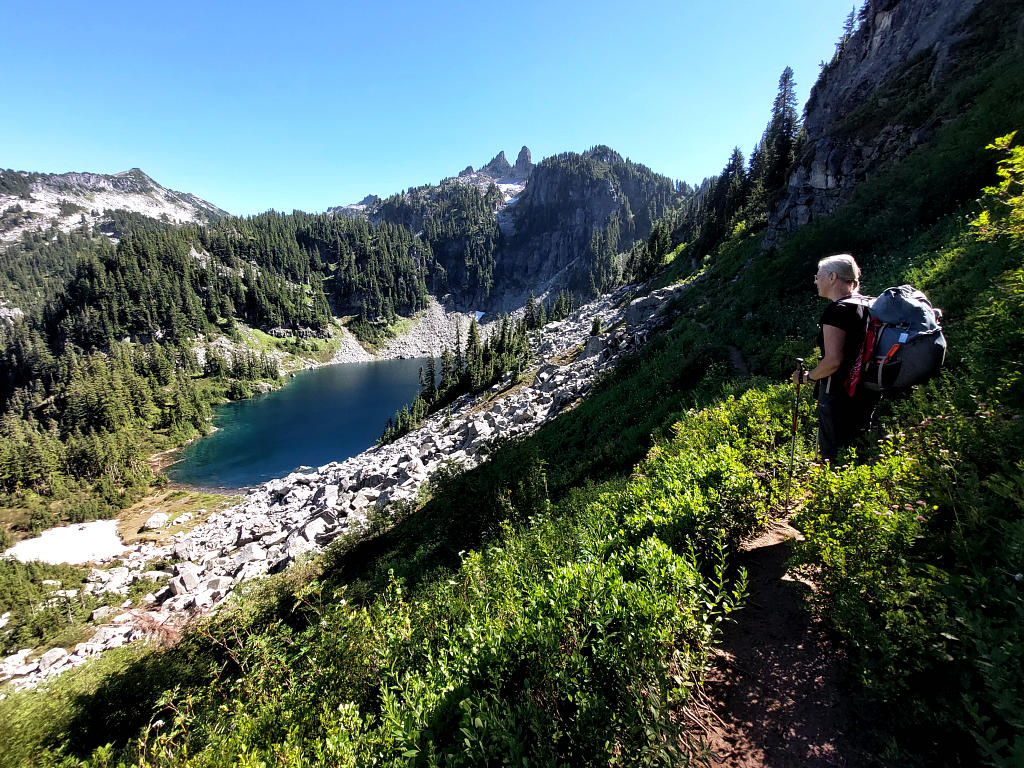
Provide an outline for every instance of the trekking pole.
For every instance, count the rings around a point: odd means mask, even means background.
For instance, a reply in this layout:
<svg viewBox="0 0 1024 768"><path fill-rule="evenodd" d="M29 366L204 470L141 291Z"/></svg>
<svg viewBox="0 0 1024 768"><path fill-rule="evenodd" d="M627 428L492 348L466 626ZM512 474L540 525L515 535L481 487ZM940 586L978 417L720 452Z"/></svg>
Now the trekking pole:
<svg viewBox="0 0 1024 768"><path fill-rule="evenodd" d="M798 372L792 417L792 434L791 455L788 473L786 497L785 512L789 513L790 497L794 463L797 432L800 390L803 379L804 369L804 359L800 358L796 358L798 366Z"/></svg>

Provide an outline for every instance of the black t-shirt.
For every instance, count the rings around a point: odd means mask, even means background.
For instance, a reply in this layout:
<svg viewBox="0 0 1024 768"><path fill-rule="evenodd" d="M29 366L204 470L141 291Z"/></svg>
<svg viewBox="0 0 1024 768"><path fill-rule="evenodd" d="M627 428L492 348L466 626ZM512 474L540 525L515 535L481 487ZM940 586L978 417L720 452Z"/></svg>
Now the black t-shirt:
<svg viewBox="0 0 1024 768"><path fill-rule="evenodd" d="M824 339L823 326L830 325L845 331L845 337L842 362L839 368L832 376L836 381L845 382L851 367L861 348L865 332L866 309L855 299L845 299L833 302L824 310L819 323L818 345L824 355Z"/></svg>

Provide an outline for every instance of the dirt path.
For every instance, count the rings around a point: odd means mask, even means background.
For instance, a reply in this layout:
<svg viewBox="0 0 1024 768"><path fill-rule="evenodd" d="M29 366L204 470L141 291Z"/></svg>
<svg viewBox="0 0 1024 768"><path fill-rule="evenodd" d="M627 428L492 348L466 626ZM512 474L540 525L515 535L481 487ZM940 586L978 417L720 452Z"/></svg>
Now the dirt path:
<svg viewBox="0 0 1024 768"><path fill-rule="evenodd" d="M770 531L745 546L740 558L750 577L748 603L726 631L721 651L704 687L712 708L710 745L715 754L711 764L717 768L792 768L856 767L872 765L871 754L878 752L870 744L869 728L858 719L851 706L844 700L839 673L839 652L827 636L821 622L808 615L802 604L802 594L810 587L786 575L785 563L789 556L789 539L800 535L785 522L778 522Z"/></svg>

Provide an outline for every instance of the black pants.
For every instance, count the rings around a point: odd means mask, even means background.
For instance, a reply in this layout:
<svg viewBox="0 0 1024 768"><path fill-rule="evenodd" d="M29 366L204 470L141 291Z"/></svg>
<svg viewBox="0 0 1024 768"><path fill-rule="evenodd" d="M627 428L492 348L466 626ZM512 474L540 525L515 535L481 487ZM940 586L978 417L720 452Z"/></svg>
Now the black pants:
<svg viewBox="0 0 1024 768"><path fill-rule="evenodd" d="M862 387L858 389L853 397L848 396L841 381L832 376L817 383L818 442L822 458L834 464L840 449L853 445L867 431L875 408L880 398L880 393L868 391Z"/></svg>

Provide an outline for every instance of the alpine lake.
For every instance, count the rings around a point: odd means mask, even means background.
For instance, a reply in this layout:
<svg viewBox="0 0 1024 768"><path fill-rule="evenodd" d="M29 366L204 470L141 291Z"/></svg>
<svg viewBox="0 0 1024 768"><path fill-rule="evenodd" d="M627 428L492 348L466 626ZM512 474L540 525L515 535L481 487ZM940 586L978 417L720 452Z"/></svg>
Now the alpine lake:
<svg viewBox="0 0 1024 768"><path fill-rule="evenodd" d="M419 369L425 366L425 359L397 359L329 365L290 374L285 387L247 400L233 402L215 407L214 432L184 447L179 460L164 470L172 482L185 486L226 491L251 487L302 468L316 467L334 461L342 461L373 446L396 411L411 403L419 389Z"/></svg>

